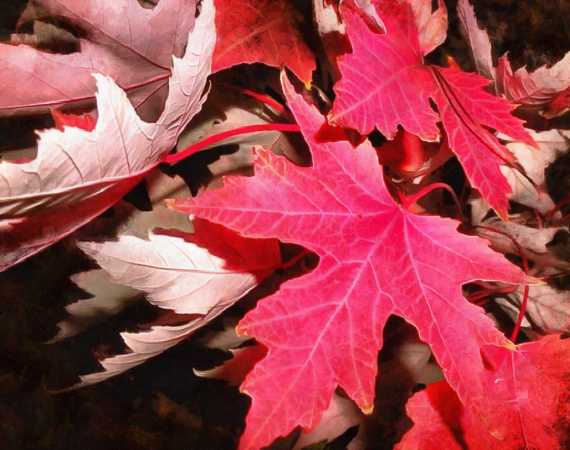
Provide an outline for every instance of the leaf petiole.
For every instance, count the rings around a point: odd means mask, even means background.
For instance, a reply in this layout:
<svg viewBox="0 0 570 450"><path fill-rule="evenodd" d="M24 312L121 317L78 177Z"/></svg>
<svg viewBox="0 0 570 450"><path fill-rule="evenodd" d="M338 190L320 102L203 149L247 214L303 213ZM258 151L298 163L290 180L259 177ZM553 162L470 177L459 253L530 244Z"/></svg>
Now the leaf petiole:
<svg viewBox="0 0 570 450"><path fill-rule="evenodd" d="M201 141L197 142L174 154L170 154L165 158L164 162L170 165L173 165L194 154L206 149L214 144L221 142L231 137L249 133L278 131L285 132L299 132L300 130L297 124L285 123L272 123L268 124L264 124L248 125L209 136Z"/></svg>

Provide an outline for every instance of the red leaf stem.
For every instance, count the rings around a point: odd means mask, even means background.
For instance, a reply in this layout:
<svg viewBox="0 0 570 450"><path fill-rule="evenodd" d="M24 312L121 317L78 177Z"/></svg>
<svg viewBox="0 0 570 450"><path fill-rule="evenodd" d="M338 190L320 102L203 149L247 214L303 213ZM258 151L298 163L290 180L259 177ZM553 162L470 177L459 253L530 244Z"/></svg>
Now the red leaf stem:
<svg viewBox="0 0 570 450"><path fill-rule="evenodd" d="M401 200L404 207L408 209L414 204L420 201L424 197L433 191L437 189L444 189L448 191L452 197L456 205L459 214L463 221L465 220L459 200L455 192L448 184L441 182L437 182L428 185L424 187L419 191L412 195L407 197L401 195Z"/></svg>
<svg viewBox="0 0 570 450"><path fill-rule="evenodd" d="M511 335L511 341L516 342L516 340L520 331L525 312L527 307L529 294L529 286L525 284L523 292L523 297L518 317Z"/></svg>
<svg viewBox="0 0 570 450"><path fill-rule="evenodd" d="M282 114L286 112L285 106L279 102L269 95L254 90L233 85L229 83L220 83L223 87L237 91L245 95L255 99L265 104L276 111L278 114Z"/></svg>
<svg viewBox="0 0 570 450"><path fill-rule="evenodd" d="M191 145L177 153L168 155L163 162L173 165L194 154L205 149L213 144L223 141L231 137L239 135L257 132L269 131L300 132L298 125L287 123L274 123L270 124L260 124L244 126L210 136L196 143Z"/></svg>

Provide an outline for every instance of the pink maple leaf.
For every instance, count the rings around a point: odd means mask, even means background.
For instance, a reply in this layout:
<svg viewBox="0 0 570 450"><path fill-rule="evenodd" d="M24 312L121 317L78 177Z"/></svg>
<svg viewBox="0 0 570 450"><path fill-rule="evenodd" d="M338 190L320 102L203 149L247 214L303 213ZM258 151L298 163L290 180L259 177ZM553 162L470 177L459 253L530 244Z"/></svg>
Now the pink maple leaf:
<svg viewBox="0 0 570 450"><path fill-rule="evenodd" d="M339 386L367 413L372 410L377 364L377 354L382 345L382 331L389 315L397 314L416 326L422 339L430 345L449 382L464 401L483 396L481 375L485 369L480 350L483 345L505 346L509 343L478 306L471 305L462 295L461 285L480 278L519 283L525 278L520 270L489 249L486 241L457 233L457 221L411 214L394 202L387 190L374 149L367 142L354 149L347 141L319 142L316 136L324 120L323 116L294 92L292 86L284 79L284 90L290 107L312 152L313 167L299 167L266 151L258 151L254 178L228 177L224 189L207 191L196 199L176 199L171 206L225 225L250 237L276 237L283 241L300 244L317 253L320 258L317 268L309 275L287 282L279 292L264 300L239 323L239 332L253 337L268 348L268 356L257 364L241 387L253 399L240 449L254 449L263 447L279 436L287 434L297 426L313 428L328 406L335 389Z"/></svg>
<svg viewBox="0 0 570 450"><path fill-rule="evenodd" d="M369 134L376 126L389 140L394 137L399 126L427 141L435 141L440 137L439 120L443 125L451 148L458 157L471 183L498 213L505 217L508 206L509 185L500 171L500 164L512 162L514 158L489 129L495 129L526 143L535 144L522 125L522 121L510 115L513 107L504 99L493 96L484 90L490 81L478 75L451 68L444 68L424 64L423 57L427 50L421 47L413 12L408 2L398 0L380 1L379 11L387 29L385 34L379 34L370 29L360 15L350 7L342 9L353 52L342 56L338 62L343 78L334 86L337 96L329 120L336 124L356 129L363 134ZM430 100L436 103L437 111L432 107Z"/></svg>

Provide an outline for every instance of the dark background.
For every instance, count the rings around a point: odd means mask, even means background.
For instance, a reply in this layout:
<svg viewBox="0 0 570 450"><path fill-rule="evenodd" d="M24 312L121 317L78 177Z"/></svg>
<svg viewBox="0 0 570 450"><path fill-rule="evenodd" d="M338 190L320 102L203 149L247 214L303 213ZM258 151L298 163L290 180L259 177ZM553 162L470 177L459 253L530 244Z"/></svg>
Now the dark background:
<svg viewBox="0 0 570 450"><path fill-rule="evenodd" d="M56 333L56 324L63 316L63 308L78 294L67 276L88 266L84 260L66 256L74 252L63 242L0 276L0 449L48 450L232 449L241 431L249 400L222 382L199 379L193 375L192 368L222 356L190 342L184 343L126 374L96 386L65 394L53 394L53 390L74 382L76 374L96 370L95 356L107 354L120 347L117 331L135 327L139 323L151 320L157 312L144 303L137 304L115 318L70 341L54 345L44 344ZM480 24L487 29L493 42L495 58L508 50L514 69L526 64L531 68L558 61L568 50L570 39L570 0L473 0ZM0 152L24 145L33 145L34 136L31 130L51 125L48 118L0 119ZM444 55L451 55L467 70L473 69L467 49L459 32L455 11L455 1L446 0L450 15L449 39L432 58L442 62ZM0 8L0 40L8 40L25 1L2 1ZM371 448L390 448L387 441Z"/></svg>

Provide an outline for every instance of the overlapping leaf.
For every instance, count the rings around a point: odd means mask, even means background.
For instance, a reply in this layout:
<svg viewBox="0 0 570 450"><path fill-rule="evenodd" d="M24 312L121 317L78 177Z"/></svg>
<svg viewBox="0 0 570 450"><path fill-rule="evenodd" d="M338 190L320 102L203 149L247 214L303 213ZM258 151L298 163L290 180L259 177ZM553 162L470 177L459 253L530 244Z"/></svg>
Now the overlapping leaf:
<svg viewBox="0 0 570 450"><path fill-rule="evenodd" d="M432 6L433 2L430 0L411 0L410 5L415 18L416 27L418 32L419 46L423 55L427 55L436 48L440 46L445 40L447 36L448 17L446 5L442 0L438 0L438 8L432 13Z"/></svg>
<svg viewBox="0 0 570 450"><path fill-rule="evenodd" d="M108 77L98 74L94 75L98 84L97 100L99 118L92 132L69 126L62 131L55 129L39 132L38 155L33 161L23 164L0 162L0 271L39 251L70 233L102 212L117 201L142 179L173 148L180 133L194 115L199 111L204 100L203 91L210 71L213 48L215 43L214 12L212 1L206 1L193 31L189 34L186 55L181 59L173 58L173 74L169 83L169 93L164 110L156 123L148 123L141 120L130 103L125 93Z"/></svg>
<svg viewBox="0 0 570 450"><path fill-rule="evenodd" d="M66 54L49 53L29 46L0 44L0 60L4 69L1 82L0 115L41 112L60 105L94 99L96 85L91 73L96 72L112 77L118 85L128 93L135 108L150 115L165 101L172 55L179 57L183 55L189 32L194 28L196 0L161 0L154 9L143 8L137 0L118 0L102 4L96 1L56 0L31 0L20 20L21 24L34 20L55 18L72 26L80 35L78 52ZM150 119L145 113L142 118Z"/></svg>
<svg viewBox="0 0 570 450"><path fill-rule="evenodd" d="M529 287L528 297L525 312L525 319L522 324L524 327L528 327L540 333L565 333L570 332L570 291L562 289L557 289L547 284ZM524 293L519 290L503 298L499 298L495 301L515 320L519 315Z"/></svg>
<svg viewBox="0 0 570 450"><path fill-rule="evenodd" d="M520 344L515 351L493 349L486 356L494 370L493 383L488 386L488 395L480 406L479 414L475 414L473 408L464 407L448 384L443 382L432 385L415 395L408 403L408 413L414 422L414 426L395 449L400 450L434 450L438 449L455 450L467 448L471 450L487 450L550 449L555 450L567 448L567 428L570 421L570 410L569 406L570 387L567 368L570 363L570 344L554 334L535 342Z"/></svg>
<svg viewBox="0 0 570 450"><path fill-rule="evenodd" d="M215 3L218 11L216 22L218 39L214 56L213 70L218 71L241 63L261 63L280 68L286 65L300 78L309 83L315 66L315 59L302 37L298 29L296 12L290 0L220 0Z"/></svg>
<svg viewBox="0 0 570 450"><path fill-rule="evenodd" d="M123 235L117 241L97 242L83 242L78 245L105 270L113 282L146 294L147 300L153 304L188 316L181 318L182 324L170 326L153 326L150 330L137 333L129 332L120 333L123 339L132 352L107 358L100 362L106 371L82 376L82 385L96 383L121 373L159 354L183 340L231 306L280 265L279 243L275 240L258 240L243 238L218 225L196 219L194 234L171 230L162 230L160 234L151 234L149 240Z"/></svg>
<svg viewBox="0 0 570 450"><path fill-rule="evenodd" d="M307 247L321 258L313 272L284 284L284 288L263 301L239 323L238 331L258 344L235 351L235 358L218 370L235 383L247 375L241 390L253 397L241 449L258 449L301 425L307 438L331 438L385 401L374 401L378 351L382 348L385 323L396 314L417 328L422 343L394 348L394 365L384 364L382 381L401 376L406 365L410 383L431 383L442 376L439 369L424 370L433 353L447 381L430 386L411 400L408 411L416 424L398 448L475 449L564 448L563 433L570 420L568 378L569 346L557 336L514 347L482 310L462 297L462 284L480 279L518 284L525 280L522 272L488 247L483 239L459 234L456 221L412 214L392 200L374 149L366 142L355 149L346 141L327 141L326 120L284 81L284 93L313 155L313 167L299 167L267 150L256 149L255 178L228 178L224 189L208 191L196 199L170 200L169 206L216 221L195 220L196 234L182 231L184 215L143 239L120 232L116 241L81 242L79 246L104 268L76 275L76 279L94 298L68 306L79 322L63 322L59 338L76 333L93 318L88 314L103 303L108 314L122 307L117 301L146 295L150 302L167 310L148 330L121 334L129 352L101 360L104 371L83 376L80 385L92 384L128 370L180 342L235 303L280 264L278 239ZM211 63L215 70L256 62L290 69L305 82L311 81L314 59L300 32L297 6L286 0L216 0L218 40L214 50L213 0L153 0L154 9L144 9L134 0L122 0L99 8L92 1L32 0L21 21L34 20L37 31L55 28L42 20L69 24L81 35L79 52L58 56L28 47L0 45L0 57L12 70L4 78L7 102L0 102L0 115L45 111L49 106L90 101L96 86L89 73L97 70L99 119L55 114L57 129L41 133L38 156L32 163L0 164L0 270L44 248L99 215L157 167L201 105ZM447 13L443 0L434 11L431 0L363 0L315 2L321 13L332 14L333 35L347 30L353 52L339 59L342 75L330 121L368 133L376 127L391 139L399 132L411 156L423 156L420 139L449 143L463 165L472 184L499 213L505 216L509 198L546 212L554 205L542 201L544 174L535 166L551 161L565 142L560 133L542 135L553 153L535 157L531 139L504 100L490 95L481 76L424 64L423 58L446 39ZM568 107L567 57L551 69L513 71L504 57L494 73L487 34L478 27L468 1L460 0L460 12L479 55L478 68L494 75L499 91L550 116L560 114ZM548 242L565 230L499 222L495 225L517 238L537 272L548 266L547 274L568 269L568 264ZM177 144L195 143L214 132L272 120L250 105L236 106L224 90L215 114L202 116ZM566 331L569 325L561 294L542 286L533 286L526 316L544 331ZM538 191L516 172L500 165L514 160L491 131L502 131L523 147L519 153L533 162L526 169ZM131 209L132 233L145 236L164 217L164 206L143 217ZM276 133L212 141L249 146L272 145L281 137ZM502 234L482 228L501 252L518 253L515 243ZM324 53L337 56L344 45L333 45L322 29ZM172 75L163 115L153 124L141 121L161 110L166 96L166 79ZM170 54L181 55L193 27L185 57L170 67ZM194 28L195 3L201 3L201 12ZM506 289L515 302L521 301L514 287ZM321 81L327 80L327 64L320 66ZM339 387L358 405L339 397ZM222 160L211 172L228 169Z"/></svg>
<svg viewBox="0 0 570 450"><path fill-rule="evenodd" d="M488 35L485 29L479 27L473 7L468 0L459 0L457 6L457 12L460 20L462 33L467 40L470 47L477 71L487 78L493 80L495 77L495 69L493 64L491 43Z"/></svg>
<svg viewBox="0 0 570 450"><path fill-rule="evenodd" d="M367 143L355 149L346 141L319 142L315 136L325 119L285 82L284 89L291 109L312 151L313 167L298 167L265 151L258 152L255 178L229 178L224 189L204 193L196 199L175 200L173 207L226 225L250 237L273 237L303 245L321 256L317 268L308 275L289 282L276 294L260 303L239 325L239 331L253 337L268 348L268 355L254 369L241 388L253 398L241 449L260 448L299 425L310 428L317 424L336 387L340 386L365 412L372 409L377 353L382 345L382 329L390 314L398 314L417 327L421 338L429 343L448 380L463 400L483 396L481 376L484 366L480 353L481 345L506 345L506 340L479 308L467 302L461 294L461 284L478 279L491 279L517 283L524 279L521 271L490 250L483 240L458 234L456 221L441 218L417 216L405 211L394 202L386 189L374 149Z"/></svg>
<svg viewBox="0 0 570 450"><path fill-rule="evenodd" d="M551 164L570 149L568 139L570 130L552 130L540 132L528 131L537 144L538 148L519 142L508 142L506 145L510 152L516 157L519 164L524 170L524 175L518 170L512 167L502 166L501 171L506 178L513 191L509 195L510 200L534 209L542 214L546 214L553 210L555 205L548 192L545 181L545 169ZM482 198L471 199L471 211L474 222L479 223L487 214L490 208Z"/></svg>
<svg viewBox="0 0 570 450"><path fill-rule="evenodd" d="M484 90L489 81L480 76L455 69L425 65L423 61L424 50L421 46L416 23L409 2L398 0L378 2L380 14L387 27L386 34L379 34L370 29L358 13L346 7L343 14L352 47L352 53L342 56L339 61L342 78L335 86L336 98L330 118L333 123L356 129L363 134L369 134L376 126L389 140L394 137L399 126L427 141L438 140L440 133L438 122L442 122L450 147L458 157L471 183L500 215L505 215L508 207L509 186L499 169L500 164L513 161L512 156L488 129L492 128L531 145L535 144L522 126L522 122L511 115L512 106L503 99L493 96ZM436 102L437 112L432 108L430 101Z"/></svg>

